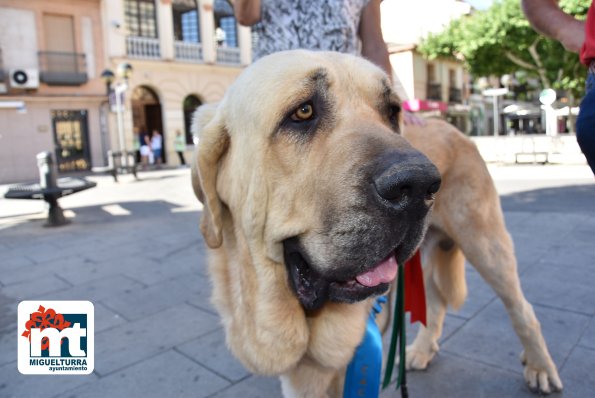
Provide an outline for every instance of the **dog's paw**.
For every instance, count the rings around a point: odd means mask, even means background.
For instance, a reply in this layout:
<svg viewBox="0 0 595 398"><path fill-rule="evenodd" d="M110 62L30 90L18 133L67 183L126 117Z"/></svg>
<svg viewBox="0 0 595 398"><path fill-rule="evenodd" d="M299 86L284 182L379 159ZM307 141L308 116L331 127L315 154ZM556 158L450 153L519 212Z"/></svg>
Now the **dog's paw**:
<svg viewBox="0 0 595 398"><path fill-rule="evenodd" d="M423 348L416 346L415 344L407 346L406 351L406 370L425 370L430 362L438 351L439 349L437 342L429 345L429 347Z"/></svg>
<svg viewBox="0 0 595 398"><path fill-rule="evenodd" d="M552 363L545 366L536 366L529 361L524 351L523 350L520 357L521 361L524 366L524 377L528 387L532 392L546 395L554 392L558 392L563 389L563 385L557 371L556 366Z"/></svg>

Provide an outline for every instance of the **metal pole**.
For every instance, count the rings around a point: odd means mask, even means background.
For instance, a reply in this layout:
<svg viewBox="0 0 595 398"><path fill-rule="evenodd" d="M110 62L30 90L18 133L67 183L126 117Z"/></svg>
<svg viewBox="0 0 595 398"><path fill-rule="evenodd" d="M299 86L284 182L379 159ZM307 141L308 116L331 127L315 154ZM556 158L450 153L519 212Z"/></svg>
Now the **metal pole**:
<svg viewBox="0 0 595 398"><path fill-rule="evenodd" d="M51 152L45 152L37 153L37 162L40 178L40 188L43 192L44 200L49 204L48 217L48 222L44 225L49 227L65 225L71 222L64 216L63 211L58 202L58 198L62 195L57 183L57 169Z"/></svg>
<svg viewBox="0 0 595 398"><path fill-rule="evenodd" d="M546 105L545 107L546 129L546 135L551 136L555 136L558 134L557 117L555 110L551 105Z"/></svg>
<svg viewBox="0 0 595 398"><path fill-rule="evenodd" d="M124 137L123 114L123 105L121 99L121 94L126 90L127 86L124 84L118 84L115 88L116 99L116 103L117 113L116 111L117 119L117 123L119 139L119 147L121 154L121 164L126 167L127 161L125 141Z"/></svg>
<svg viewBox="0 0 595 398"><path fill-rule="evenodd" d="M493 114L494 132L494 136L498 136L499 125L498 110L498 96L494 94L493 99Z"/></svg>

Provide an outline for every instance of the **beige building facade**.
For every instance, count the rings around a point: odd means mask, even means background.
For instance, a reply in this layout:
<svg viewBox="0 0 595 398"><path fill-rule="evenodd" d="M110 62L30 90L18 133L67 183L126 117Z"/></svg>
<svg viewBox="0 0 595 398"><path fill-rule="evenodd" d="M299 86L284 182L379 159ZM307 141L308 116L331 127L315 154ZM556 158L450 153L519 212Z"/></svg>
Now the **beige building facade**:
<svg viewBox="0 0 595 398"><path fill-rule="evenodd" d="M100 118L101 104L106 100L104 86L98 76L104 66L103 37L99 0L58 0L50 2L42 0L0 0L0 50L1 54L0 71L0 182L20 181L37 177L37 171L35 155L39 152L48 150L61 154L61 170L81 169L90 167L89 160L101 158L102 136Z"/></svg>
<svg viewBox="0 0 595 398"><path fill-rule="evenodd" d="M430 33L440 32L451 21L473 11L467 2L456 0L420 0L416 2L401 0L385 0L381 4L383 36L388 46L391 64L402 85L405 99L404 108L413 112L419 112L429 116L439 116L444 117L463 131L468 132L470 128L468 115L469 109L465 103L469 93L469 76L462 63L451 59L426 60L417 50L417 44Z"/></svg>
<svg viewBox="0 0 595 398"><path fill-rule="evenodd" d="M119 64L129 64L133 71L128 81L128 89L124 92L123 131L125 149L134 149L138 138L134 131L150 133L157 129L163 136L164 151L163 162L172 165L179 164L174 148L175 131L180 131L186 138L188 156L192 148L192 135L190 129L191 115L199 104L218 101L245 65L251 63L251 29L237 25L228 1L223 0L119 0L103 2L104 28L106 39L107 67L117 75ZM115 114L111 112L110 126L112 148L119 148L119 133Z"/></svg>
<svg viewBox="0 0 595 398"><path fill-rule="evenodd" d="M175 131L180 130L186 136L188 156L193 145L189 126L192 112L201 103L218 101L246 63L250 63L251 41L249 29L237 25L226 0L27 0L0 0L0 183L34 180L38 177L35 155L43 150L53 152L61 174L91 171L92 167L106 164L106 150L135 150L138 139L133 130L159 130L163 136L164 162L171 165L180 164L174 150ZM117 74L118 68L126 64L133 69L127 80ZM111 96L102 77L108 69L115 75L110 87ZM115 90L119 89L123 107L117 108Z"/></svg>
<svg viewBox="0 0 595 398"><path fill-rule="evenodd" d="M404 103L405 109L415 112L419 112L427 116L435 116L444 117L464 132L469 133L471 126L469 122L469 107L466 105L470 89L470 78L462 63L447 59L426 60L416 49L416 45L411 44L407 45L389 45L390 60L393 67L400 80L407 99Z"/></svg>

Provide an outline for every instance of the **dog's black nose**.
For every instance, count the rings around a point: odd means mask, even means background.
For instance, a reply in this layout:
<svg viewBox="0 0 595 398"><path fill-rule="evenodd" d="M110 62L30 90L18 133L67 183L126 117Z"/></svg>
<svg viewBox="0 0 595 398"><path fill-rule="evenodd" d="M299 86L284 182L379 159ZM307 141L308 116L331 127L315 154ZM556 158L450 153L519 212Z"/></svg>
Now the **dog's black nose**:
<svg viewBox="0 0 595 398"><path fill-rule="evenodd" d="M378 195L382 198L389 202L391 206L399 209L403 209L408 206L433 200L434 196L440 188L441 178L437 168L423 154L416 152L417 153L400 154L397 159L378 175L374 179L374 186Z"/></svg>

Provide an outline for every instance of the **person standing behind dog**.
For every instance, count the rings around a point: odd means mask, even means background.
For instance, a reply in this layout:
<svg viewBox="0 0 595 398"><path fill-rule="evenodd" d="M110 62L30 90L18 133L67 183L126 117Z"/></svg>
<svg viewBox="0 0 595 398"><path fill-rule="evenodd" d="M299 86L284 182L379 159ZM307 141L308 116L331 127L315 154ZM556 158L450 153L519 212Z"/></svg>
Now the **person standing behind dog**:
<svg viewBox="0 0 595 398"><path fill-rule="evenodd" d="M181 132L178 128L178 130L176 130L176 134L174 142L174 148L179 157L180 163L183 166L187 165L186 164L184 156L184 152L186 149L186 143L184 135L183 136Z"/></svg>
<svg viewBox="0 0 595 398"><path fill-rule="evenodd" d="M377 65L385 71L393 83L398 95L402 100L406 100L407 96L398 78L394 76L387 48L382 35L380 13L380 0L235 0L233 3L236 20L242 25L252 27L252 31L257 37L253 49L253 59L255 60L272 53L286 50L299 49L334 51L360 55ZM406 111L403 118L406 124L424 125L423 120Z"/></svg>
<svg viewBox="0 0 595 398"><path fill-rule="evenodd" d="M285 50L301 49L335 51L344 53L359 54L381 67L390 76L392 72L387 49L383 39L380 27L380 0L235 0L234 5L234 12L239 24L250 26L258 38L252 51L255 60L272 53Z"/></svg>
<svg viewBox="0 0 595 398"><path fill-rule="evenodd" d="M595 175L595 3L591 3L585 22L563 12L560 8L557 0L522 0L522 8L528 20L536 31L561 43L567 50L579 53L581 62L589 68L586 87L586 94L581 103L576 126L577 130L577 141L590 167Z"/></svg>

